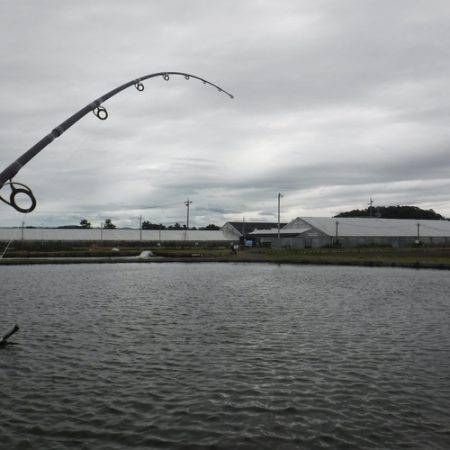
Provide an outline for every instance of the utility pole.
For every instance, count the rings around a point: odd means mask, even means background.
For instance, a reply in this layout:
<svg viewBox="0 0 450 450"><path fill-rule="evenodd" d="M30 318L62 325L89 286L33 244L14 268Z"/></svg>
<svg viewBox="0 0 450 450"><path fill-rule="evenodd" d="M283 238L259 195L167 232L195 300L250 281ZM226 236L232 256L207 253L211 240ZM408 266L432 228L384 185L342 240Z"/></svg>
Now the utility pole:
<svg viewBox="0 0 450 450"><path fill-rule="evenodd" d="M189 222L190 208L190 204L194 203L188 199L185 203L185 204L187 208L187 213L186 228L188 231L189 227Z"/></svg>
<svg viewBox="0 0 450 450"><path fill-rule="evenodd" d="M245 217L243 217L242 222L242 232L244 247L245 245Z"/></svg>
<svg viewBox="0 0 450 450"><path fill-rule="evenodd" d="M417 223L417 240L420 241L420 223Z"/></svg>
<svg viewBox="0 0 450 450"><path fill-rule="evenodd" d="M339 225L339 221L336 221L335 224L336 228L335 226L335 240L336 240L335 244L337 245L338 241L338 237Z"/></svg>
<svg viewBox="0 0 450 450"><path fill-rule="evenodd" d="M278 241L280 238L280 201L283 196L281 193L278 193Z"/></svg>
<svg viewBox="0 0 450 450"><path fill-rule="evenodd" d="M190 204L194 203L193 202L189 200L189 197L185 203L185 204L187 208L187 212L186 227L185 240L187 240L187 236L189 228L189 222L190 208Z"/></svg>
<svg viewBox="0 0 450 450"><path fill-rule="evenodd" d="M101 242L103 239L103 226L104 226L103 222L101 222L100 231L100 236L101 234L100 238L101 236Z"/></svg>
<svg viewBox="0 0 450 450"><path fill-rule="evenodd" d="M24 227L25 223L26 222L22 221L21 230L21 239L23 242L24 238Z"/></svg>
<svg viewBox="0 0 450 450"><path fill-rule="evenodd" d="M371 196L369 202L369 217L372 217L373 204L373 200Z"/></svg>
<svg viewBox="0 0 450 450"><path fill-rule="evenodd" d="M139 222L140 238L139 238L141 242L142 240L142 214L139 218Z"/></svg>

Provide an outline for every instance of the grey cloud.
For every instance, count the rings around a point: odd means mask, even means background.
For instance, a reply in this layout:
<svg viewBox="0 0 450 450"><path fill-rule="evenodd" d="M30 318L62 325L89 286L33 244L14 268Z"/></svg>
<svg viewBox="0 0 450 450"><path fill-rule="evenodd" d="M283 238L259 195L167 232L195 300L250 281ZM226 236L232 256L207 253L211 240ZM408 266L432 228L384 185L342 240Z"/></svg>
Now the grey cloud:
<svg viewBox="0 0 450 450"><path fill-rule="evenodd" d="M198 73L237 95L233 101L197 81L180 78L148 80L142 94L131 88L105 103L111 118L102 124L91 113L48 147L18 174L17 180L31 185L39 200L37 211L25 217L28 223L72 223L80 214L89 213L96 221L108 214L124 225L135 223L137 214L150 215L154 221L184 220L183 199L193 198L192 220L195 225L241 217L270 218L277 191L285 192L285 215L330 214L365 204L369 195L389 203L409 202L450 215L448 198L450 93L447 80L450 69L450 5L445 1L299 1L259 2L219 1L212 4L206 1L159 3L139 0L130 5L115 0L67 4L53 0L0 3L0 55L3 69L0 75L0 170L72 113L118 84L147 73L167 69ZM20 224L22 216L0 205L0 225Z"/></svg>

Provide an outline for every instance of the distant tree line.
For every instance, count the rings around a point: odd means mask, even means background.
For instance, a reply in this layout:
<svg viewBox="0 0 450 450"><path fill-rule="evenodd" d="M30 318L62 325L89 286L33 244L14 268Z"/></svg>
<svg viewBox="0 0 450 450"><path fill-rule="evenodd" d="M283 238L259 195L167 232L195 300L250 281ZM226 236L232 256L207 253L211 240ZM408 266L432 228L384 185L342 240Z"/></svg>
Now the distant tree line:
<svg viewBox="0 0 450 450"><path fill-rule="evenodd" d="M432 210L424 210L418 207L405 205L403 206L398 205L396 206L383 206L369 207L366 209L357 209L346 212L342 212L335 216L336 218L343 217L370 217L394 219L414 219L419 220L419 219L442 220L446 218Z"/></svg>
<svg viewBox="0 0 450 450"><path fill-rule="evenodd" d="M85 218L81 218L79 225L67 225L56 227L59 229L92 229L91 222ZM113 221L109 218L105 220L105 222L100 226L105 229L115 229L116 225L111 222Z"/></svg>
<svg viewBox="0 0 450 450"><path fill-rule="evenodd" d="M147 230L185 230L187 225L182 225L177 222L175 224L166 226L166 225L155 223L148 221L142 221L142 229ZM91 229L92 227L91 222L85 218L81 218L79 225L67 225L56 227L59 229ZM220 227L214 224L210 224L206 226L197 228L195 227L190 227L190 230L220 230ZM111 222L113 221L109 218L101 225L105 229L115 229L116 225Z"/></svg>
<svg viewBox="0 0 450 450"><path fill-rule="evenodd" d="M149 221L143 221L142 224L142 229L153 230L185 230L187 225L180 225L177 221L175 224L166 226L160 223L153 223ZM214 224L210 224L206 226L197 228L195 227L190 227L190 230L220 230L220 227Z"/></svg>

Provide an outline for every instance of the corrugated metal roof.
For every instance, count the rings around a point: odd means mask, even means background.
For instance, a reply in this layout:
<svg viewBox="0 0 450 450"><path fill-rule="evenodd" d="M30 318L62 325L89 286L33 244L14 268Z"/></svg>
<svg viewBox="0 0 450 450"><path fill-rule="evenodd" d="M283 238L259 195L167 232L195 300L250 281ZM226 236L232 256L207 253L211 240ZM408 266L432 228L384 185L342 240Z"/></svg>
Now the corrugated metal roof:
<svg viewBox="0 0 450 450"><path fill-rule="evenodd" d="M309 227L305 227L303 228L298 228L280 229L280 235L301 234L310 230L312 229ZM276 228L270 228L272 229L264 230L260 230L258 229L253 231L250 235L257 235L274 236L278 234L278 229Z"/></svg>
<svg viewBox="0 0 450 450"><path fill-rule="evenodd" d="M23 235L24 240L57 241L100 241L102 236L104 241L138 241L140 237L139 230L127 230L119 229L107 230L93 229L30 229L24 228ZM225 241L230 239L222 231L208 230L190 230L186 232L185 230L161 230L161 236L159 230L142 230L142 241L182 241L186 240L193 241ZM0 241L18 240L22 240L22 229L18 228L0 228Z"/></svg>
<svg viewBox="0 0 450 450"><path fill-rule="evenodd" d="M250 234L256 229L262 230L263 229L270 229L277 226L277 222L244 222L230 221L223 225L229 224L235 228L241 235L244 228L245 234ZM280 226L283 227L287 224L285 223L281 223Z"/></svg>
<svg viewBox="0 0 450 450"><path fill-rule="evenodd" d="M289 226L296 227L298 219L318 229L329 236L335 236L336 230L336 222L338 222L338 236L379 237L412 237L417 236L417 224L420 224L419 231L421 237L450 237L450 221L442 220L429 220L395 219L363 218L337 218L315 217L301 217L291 222L283 230L289 229Z"/></svg>

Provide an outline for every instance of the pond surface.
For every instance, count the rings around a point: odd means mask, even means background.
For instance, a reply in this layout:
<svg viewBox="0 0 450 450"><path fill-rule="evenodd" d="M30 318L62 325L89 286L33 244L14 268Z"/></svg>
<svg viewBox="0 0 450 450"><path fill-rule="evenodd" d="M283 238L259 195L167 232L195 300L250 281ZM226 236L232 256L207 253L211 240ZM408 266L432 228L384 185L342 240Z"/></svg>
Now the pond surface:
<svg viewBox="0 0 450 450"><path fill-rule="evenodd" d="M0 449L92 449L145 448L191 449L450 448L450 272L400 269L250 264L88 264L84 265L0 267L0 333L17 323L22 327L7 346L0 349Z"/></svg>

